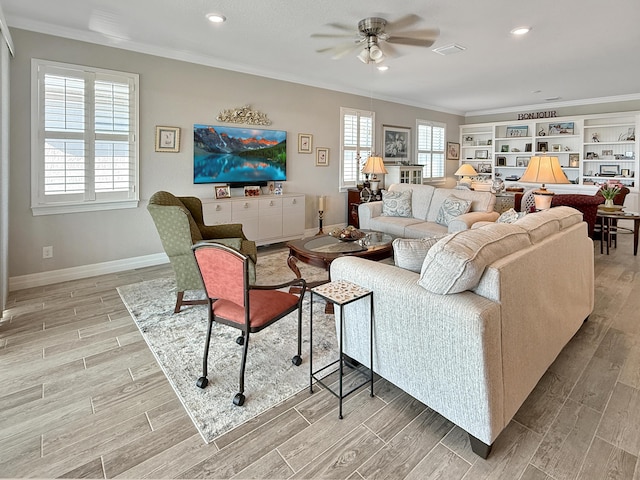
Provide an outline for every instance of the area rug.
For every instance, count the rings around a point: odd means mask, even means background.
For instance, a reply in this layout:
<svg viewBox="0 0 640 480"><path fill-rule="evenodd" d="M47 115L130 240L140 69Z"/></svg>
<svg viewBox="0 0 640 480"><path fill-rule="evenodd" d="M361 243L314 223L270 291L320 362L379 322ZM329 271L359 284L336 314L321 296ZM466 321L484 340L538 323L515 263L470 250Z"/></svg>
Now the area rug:
<svg viewBox="0 0 640 480"><path fill-rule="evenodd" d="M245 404L241 407L232 405L232 398L237 393L242 349L235 341L240 331L220 324L214 324L209 357L209 385L203 390L194 385L202 372L202 361L207 324L206 305L185 306L180 313L174 314L176 287L172 276L119 287L118 292L162 369L206 443L296 394L309 386L309 292L305 296L303 311L303 364L297 367L290 360L296 353L297 312L292 313L261 332L251 335L245 377ZM330 363L337 358L334 317L324 313L325 302L314 300L314 370ZM286 264L287 252L277 252L259 256L256 268L257 284L276 284L296 278ZM327 272L307 265L299 265L304 279L311 280L327 279Z"/></svg>

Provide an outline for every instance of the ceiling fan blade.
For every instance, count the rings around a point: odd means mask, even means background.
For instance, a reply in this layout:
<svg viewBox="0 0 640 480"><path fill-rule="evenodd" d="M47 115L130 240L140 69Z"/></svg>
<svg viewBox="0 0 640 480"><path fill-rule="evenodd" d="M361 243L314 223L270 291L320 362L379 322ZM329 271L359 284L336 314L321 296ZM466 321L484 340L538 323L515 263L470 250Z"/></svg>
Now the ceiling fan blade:
<svg viewBox="0 0 640 480"><path fill-rule="evenodd" d="M387 23L385 30L390 31L398 30L402 30L407 28L413 25L421 20L421 17L415 14L408 14L394 21L388 22Z"/></svg>
<svg viewBox="0 0 640 480"><path fill-rule="evenodd" d="M348 25L336 23L332 23L326 24L329 26L337 29L344 30L349 32L356 33L356 30L353 25Z"/></svg>
<svg viewBox="0 0 640 480"><path fill-rule="evenodd" d="M409 32L405 32L401 35L391 35L386 40L387 43L401 44L406 45L428 47L434 44L439 34L439 29L435 28L422 30Z"/></svg>
<svg viewBox="0 0 640 480"><path fill-rule="evenodd" d="M309 36L312 38L353 38L355 42L358 38L356 34L355 33L347 34L322 34L316 33Z"/></svg>
<svg viewBox="0 0 640 480"><path fill-rule="evenodd" d="M319 53L329 52L332 53L332 59L339 59L356 50L361 47L362 42L358 42L354 43L352 42L344 44L326 48L315 50Z"/></svg>

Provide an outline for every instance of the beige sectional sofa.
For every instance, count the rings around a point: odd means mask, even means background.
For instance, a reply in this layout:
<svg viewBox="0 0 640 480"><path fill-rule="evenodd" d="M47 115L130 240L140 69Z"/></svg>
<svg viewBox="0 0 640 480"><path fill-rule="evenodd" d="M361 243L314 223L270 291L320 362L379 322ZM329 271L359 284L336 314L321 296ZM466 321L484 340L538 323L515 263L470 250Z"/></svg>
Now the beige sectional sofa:
<svg viewBox="0 0 640 480"><path fill-rule="evenodd" d="M468 432L473 451L486 458L492 445L563 348L591 313L594 305L594 278L593 245L579 211L569 207L558 207L542 212L529 214L512 224L494 223L448 235L434 243L427 253L419 274L395 266L352 257L339 258L331 264L331 280L347 280L374 290L374 371ZM369 302L356 301L345 307L344 351L348 355L369 367Z"/></svg>
<svg viewBox="0 0 640 480"><path fill-rule="evenodd" d="M388 233L398 237L409 238L431 237L468 229L477 221L495 221L500 215L494 211L495 197L492 193L458 189L438 188L428 185L402 184L393 184L388 188L388 192L411 192L411 216L407 217L383 215L383 202L379 201L360 204L358 210L360 228ZM450 221L447 226L436 222L441 208L446 199L451 196L471 202L470 210Z"/></svg>

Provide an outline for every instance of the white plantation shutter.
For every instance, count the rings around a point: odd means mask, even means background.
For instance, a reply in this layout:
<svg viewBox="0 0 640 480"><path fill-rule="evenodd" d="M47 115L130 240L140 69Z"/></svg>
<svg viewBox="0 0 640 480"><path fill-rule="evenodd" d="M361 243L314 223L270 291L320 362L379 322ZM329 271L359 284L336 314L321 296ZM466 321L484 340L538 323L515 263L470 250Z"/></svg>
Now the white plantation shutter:
<svg viewBox="0 0 640 480"><path fill-rule="evenodd" d="M417 139L416 144L417 154L416 158L419 165L424 165L423 172L423 178L432 181L444 180L445 172L445 141L446 135L445 124L419 120L417 122Z"/></svg>
<svg viewBox="0 0 640 480"><path fill-rule="evenodd" d="M345 189L351 187L355 187L361 179L362 175L361 170L364 162L371 154L373 150L374 140L374 112L363 111L345 108L341 108L341 171L340 188Z"/></svg>
<svg viewBox="0 0 640 480"><path fill-rule="evenodd" d="M32 207L34 215L117 208L129 208L137 206L138 158L137 133L138 101L137 94L138 75L101 70L84 67L33 60L34 109L32 113L34 127L32 131Z"/></svg>

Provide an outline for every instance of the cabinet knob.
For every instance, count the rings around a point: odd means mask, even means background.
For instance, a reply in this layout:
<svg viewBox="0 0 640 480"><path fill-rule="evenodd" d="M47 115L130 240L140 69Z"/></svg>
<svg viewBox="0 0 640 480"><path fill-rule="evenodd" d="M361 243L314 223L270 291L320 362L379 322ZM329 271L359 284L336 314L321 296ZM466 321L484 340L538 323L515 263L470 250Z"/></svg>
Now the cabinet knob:
<svg viewBox="0 0 640 480"><path fill-rule="evenodd" d="M297 203L296 199L293 199L292 202L292 204L296 204Z"/></svg>
<svg viewBox="0 0 640 480"><path fill-rule="evenodd" d="M220 211L221 210L221 206L220 205L216 205L216 211Z"/></svg>
<svg viewBox="0 0 640 480"><path fill-rule="evenodd" d="M249 208L249 206L248 202L245 202L244 207L245 209Z"/></svg>
<svg viewBox="0 0 640 480"><path fill-rule="evenodd" d="M271 200L269 205L272 206L274 205L273 200L272 202Z"/></svg>

